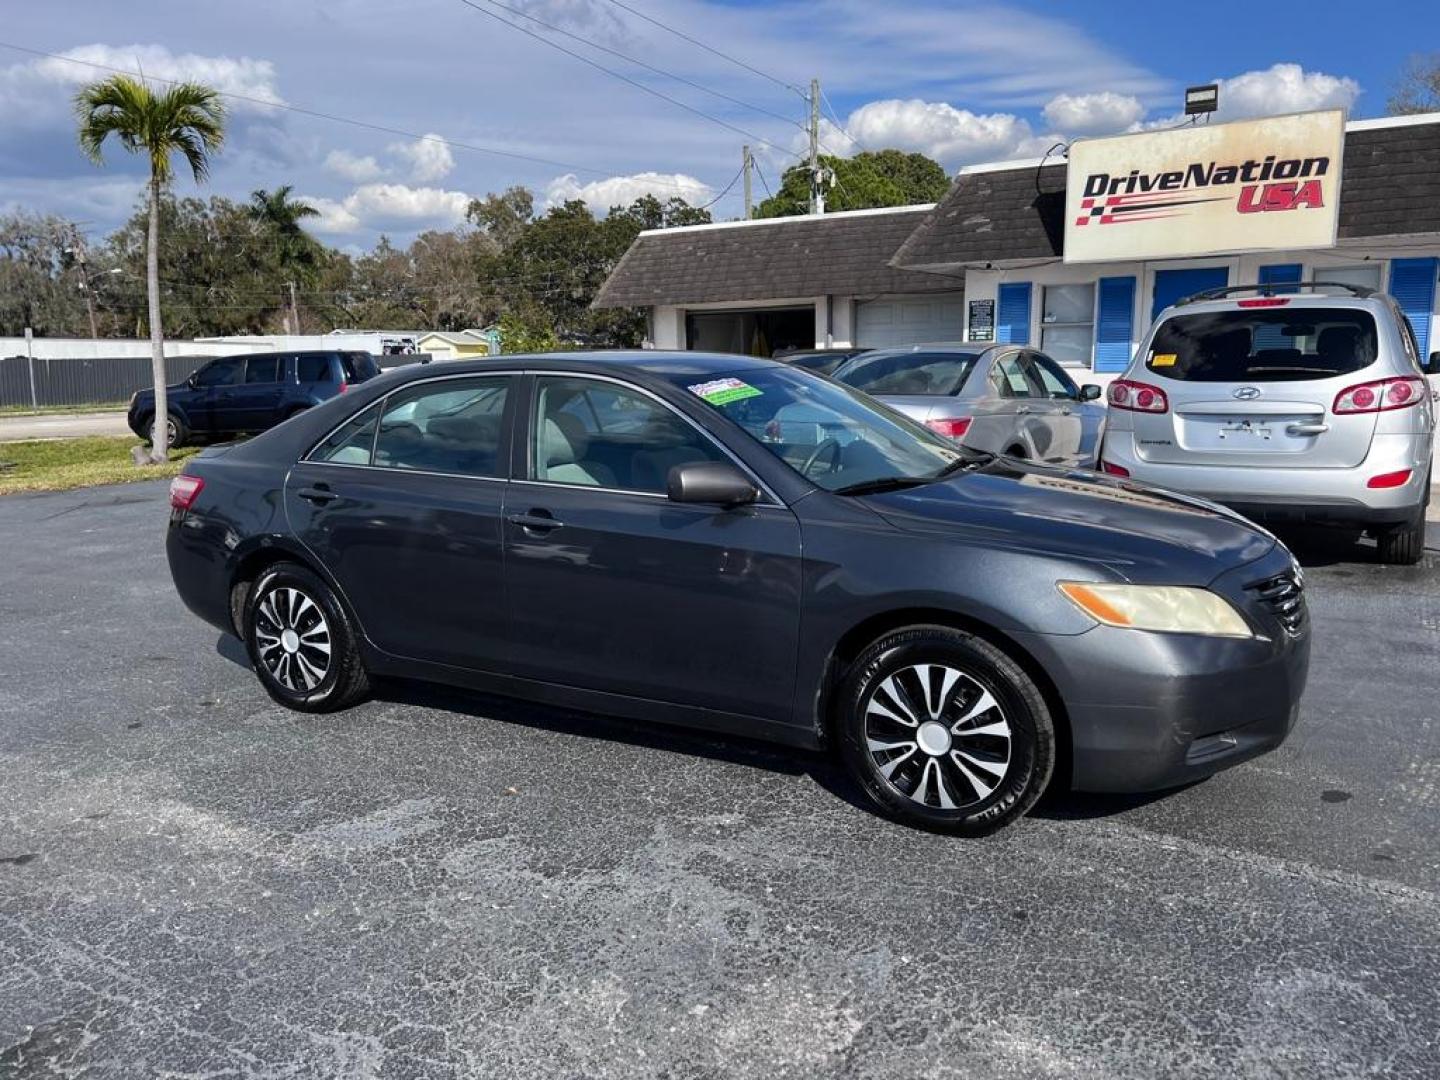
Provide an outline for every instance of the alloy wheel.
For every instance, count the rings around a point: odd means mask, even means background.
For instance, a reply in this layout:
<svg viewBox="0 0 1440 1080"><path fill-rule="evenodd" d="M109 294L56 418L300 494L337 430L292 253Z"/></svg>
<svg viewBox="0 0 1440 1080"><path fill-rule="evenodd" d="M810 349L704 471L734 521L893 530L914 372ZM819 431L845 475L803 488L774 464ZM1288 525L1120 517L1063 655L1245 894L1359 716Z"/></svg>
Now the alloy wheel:
<svg viewBox="0 0 1440 1080"><path fill-rule="evenodd" d="M865 703L865 743L875 769L890 786L910 800L933 809L960 810L984 801L1003 783L1011 765L1012 729L998 701L978 680L961 669L941 664L918 664L899 669L881 681Z"/></svg>
<svg viewBox="0 0 1440 1080"><path fill-rule="evenodd" d="M332 653L330 628L323 611L313 599L293 586L281 586L265 595L255 609L254 628L257 655L269 674L282 687L294 693L308 693L323 683L330 670Z"/></svg>

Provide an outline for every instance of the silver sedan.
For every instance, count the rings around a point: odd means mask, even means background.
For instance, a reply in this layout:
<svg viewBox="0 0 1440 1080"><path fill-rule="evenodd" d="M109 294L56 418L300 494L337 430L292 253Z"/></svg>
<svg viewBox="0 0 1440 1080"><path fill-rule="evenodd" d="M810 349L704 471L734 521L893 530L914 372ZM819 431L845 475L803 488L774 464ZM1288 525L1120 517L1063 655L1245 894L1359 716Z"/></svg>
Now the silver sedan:
<svg viewBox="0 0 1440 1080"><path fill-rule="evenodd" d="M1010 345L976 344L921 346L867 352L843 364L831 377L877 398L947 437L976 449L1033 460L1093 465L1106 411L1097 401L1102 393L1097 385L1077 386L1056 361L1037 350Z"/></svg>

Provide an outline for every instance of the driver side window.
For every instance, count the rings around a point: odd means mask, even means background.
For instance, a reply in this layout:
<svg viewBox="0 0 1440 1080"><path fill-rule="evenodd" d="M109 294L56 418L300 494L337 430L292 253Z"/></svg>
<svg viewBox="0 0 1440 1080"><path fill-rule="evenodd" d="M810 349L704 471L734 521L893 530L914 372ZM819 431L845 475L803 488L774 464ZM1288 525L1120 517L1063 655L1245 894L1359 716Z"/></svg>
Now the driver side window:
<svg viewBox="0 0 1440 1080"><path fill-rule="evenodd" d="M196 372L195 383L197 387L210 387L237 384L243 368L243 360L239 358L217 360Z"/></svg>
<svg viewBox="0 0 1440 1080"><path fill-rule="evenodd" d="M711 441L669 407L635 389L599 380L572 377L544 376L537 378L529 478L546 482L656 494L665 494L670 470L677 465L727 460Z"/></svg>

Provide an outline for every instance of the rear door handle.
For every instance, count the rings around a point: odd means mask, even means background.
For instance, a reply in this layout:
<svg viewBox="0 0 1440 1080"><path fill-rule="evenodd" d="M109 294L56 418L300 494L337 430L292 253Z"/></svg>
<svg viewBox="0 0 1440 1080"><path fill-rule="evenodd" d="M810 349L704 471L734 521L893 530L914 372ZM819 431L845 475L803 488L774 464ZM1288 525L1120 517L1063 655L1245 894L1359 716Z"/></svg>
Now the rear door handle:
<svg viewBox="0 0 1440 1080"><path fill-rule="evenodd" d="M528 513L519 513L513 514L508 517L509 522L524 529L542 532L547 532L563 527L563 523L545 511L532 511Z"/></svg>
<svg viewBox="0 0 1440 1080"><path fill-rule="evenodd" d="M1317 422L1302 422L1289 424L1286 429L1287 434L1299 436L1304 435L1317 435L1325 433L1330 429L1328 424Z"/></svg>
<svg viewBox="0 0 1440 1080"><path fill-rule="evenodd" d="M1029 414L1031 411L1030 406L1022 405L1017 407L1015 411L1017 415Z"/></svg>
<svg viewBox="0 0 1440 1080"><path fill-rule="evenodd" d="M323 505L337 498L336 494L329 490L327 485L321 483L311 487L300 489L297 493L299 497L318 505Z"/></svg>

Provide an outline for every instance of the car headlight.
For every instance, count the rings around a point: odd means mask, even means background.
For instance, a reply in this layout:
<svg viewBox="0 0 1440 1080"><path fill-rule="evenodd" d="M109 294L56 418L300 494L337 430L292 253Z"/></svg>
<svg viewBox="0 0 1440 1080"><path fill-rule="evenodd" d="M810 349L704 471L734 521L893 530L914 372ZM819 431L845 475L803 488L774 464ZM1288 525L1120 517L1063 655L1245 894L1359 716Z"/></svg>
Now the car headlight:
<svg viewBox="0 0 1440 1080"><path fill-rule="evenodd" d="M1204 588L1063 581L1057 583L1059 590L1073 603L1091 617L1106 625L1155 632L1186 633L1228 637L1249 638L1253 636L1252 630L1237 610L1224 598Z"/></svg>

